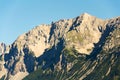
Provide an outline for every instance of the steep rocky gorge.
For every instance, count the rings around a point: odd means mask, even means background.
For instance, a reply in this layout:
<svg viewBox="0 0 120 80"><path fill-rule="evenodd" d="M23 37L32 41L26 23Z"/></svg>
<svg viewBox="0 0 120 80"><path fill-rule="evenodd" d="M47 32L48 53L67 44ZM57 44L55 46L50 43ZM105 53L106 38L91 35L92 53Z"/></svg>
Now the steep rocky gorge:
<svg viewBox="0 0 120 80"><path fill-rule="evenodd" d="M25 80L36 80L40 78L43 80L47 80L49 77L49 80L57 80L55 79L64 80L83 80L81 79L88 80L98 80L115 79L113 78L119 79L120 74L116 73L116 69L119 73L120 71L118 63L120 62L120 17L108 20L103 20L90 15L86 13L83 14L73 19L60 20L56 22L53 22L49 25L45 25L45 24L37 26L28 32L18 37L15 42L11 45L11 50L10 48L9 54L5 54L4 57L5 63L5 67L7 70L5 77L6 80L10 79L13 80L20 80L24 78L26 76Z"/></svg>

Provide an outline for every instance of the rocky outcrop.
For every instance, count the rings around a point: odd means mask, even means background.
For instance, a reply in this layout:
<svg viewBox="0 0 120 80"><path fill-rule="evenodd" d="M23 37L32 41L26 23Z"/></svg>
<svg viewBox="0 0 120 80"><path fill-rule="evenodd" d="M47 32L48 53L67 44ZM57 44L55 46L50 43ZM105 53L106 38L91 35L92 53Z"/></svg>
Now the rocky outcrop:
<svg viewBox="0 0 120 80"><path fill-rule="evenodd" d="M0 55L2 55L6 53L9 53L10 45L6 45L5 43L0 43Z"/></svg>
<svg viewBox="0 0 120 80"><path fill-rule="evenodd" d="M29 50L33 51L34 55L37 57L41 55L44 51L45 49L49 47L48 41L50 29L50 25L46 25L44 24L42 25L36 26L36 27L27 33L24 34L18 37L16 41L13 43L13 47L17 47L18 51L19 54L21 50L22 54L23 52L23 48L27 47L28 49L29 47Z"/></svg>
<svg viewBox="0 0 120 80"><path fill-rule="evenodd" d="M4 65L5 63L4 59L4 55L9 53L10 45L6 45L5 43L0 43L0 78L7 74L7 71Z"/></svg>

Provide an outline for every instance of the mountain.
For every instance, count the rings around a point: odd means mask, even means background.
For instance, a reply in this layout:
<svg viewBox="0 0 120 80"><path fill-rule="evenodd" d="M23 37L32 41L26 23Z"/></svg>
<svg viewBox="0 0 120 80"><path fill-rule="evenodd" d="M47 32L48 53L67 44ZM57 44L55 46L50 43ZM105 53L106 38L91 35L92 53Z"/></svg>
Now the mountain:
<svg viewBox="0 0 120 80"><path fill-rule="evenodd" d="M119 80L120 78L120 63L119 65L120 59L120 17L115 18L106 20L103 20L90 15L86 13L83 14L72 19L63 19L56 22L52 22L49 26L45 24L37 26L28 32L19 36L16 40L11 46L9 53L4 55L4 59L5 63L4 66L7 71L7 74L3 75L2 79L9 80L40 80L38 79L45 80L97 80Z"/></svg>

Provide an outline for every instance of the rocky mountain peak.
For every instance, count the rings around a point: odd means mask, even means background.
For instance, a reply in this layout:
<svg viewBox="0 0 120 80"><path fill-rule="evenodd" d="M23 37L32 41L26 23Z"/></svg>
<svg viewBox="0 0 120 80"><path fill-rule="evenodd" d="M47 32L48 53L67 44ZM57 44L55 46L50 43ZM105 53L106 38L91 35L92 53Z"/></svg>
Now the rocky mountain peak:
<svg viewBox="0 0 120 80"><path fill-rule="evenodd" d="M100 52L104 50L108 51L113 48L117 45L114 41L118 42L119 44L119 27L118 29L120 23L120 19L119 17L114 19L107 20L103 20L95 17L86 13L85 13L81 15L72 19L62 19L56 22L53 22L49 25L44 24L36 26L36 27L24 34L20 35L12 45L9 52L10 53L5 55L5 67L8 71L6 77L6 79L15 79L19 76L21 75L21 79L28 75L28 74L41 68L43 71L47 69L51 69L54 73L54 70L59 71L64 71L63 73L66 71L70 71L74 70L74 66L78 65L78 64L82 67L76 68L75 66L75 69L77 69L82 72L84 73L82 74L78 73L82 76L76 79L82 79L86 77L86 75L89 75L99 63L99 58L100 60L104 57ZM88 72L83 72L84 70L88 70L90 71ZM88 65L89 67L91 63L92 67L91 66L89 70L88 67ZM46 74L50 72L42 72L42 74L46 73ZM111 39L106 39L110 36L113 36L109 38ZM100 59L98 56L102 56ZM98 62L97 60L94 59L98 58ZM117 34L116 35L116 36L113 35ZM66 76L65 79L67 79ZM93 62L91 61L94 60Z"/></svg>
<svg viewBox="0 0 120 80"><path fill-rule="evenodd" d="M87 13L84 13L79 16L85 19L89 18L90 17L95 17Z"/></svg>

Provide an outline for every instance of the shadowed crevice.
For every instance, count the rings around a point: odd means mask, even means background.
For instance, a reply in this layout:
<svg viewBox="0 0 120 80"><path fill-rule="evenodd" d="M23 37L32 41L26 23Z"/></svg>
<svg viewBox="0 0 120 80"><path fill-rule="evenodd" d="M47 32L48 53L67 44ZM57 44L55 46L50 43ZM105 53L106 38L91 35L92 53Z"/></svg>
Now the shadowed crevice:
<svg viewBox="0 0 120 80"><path fill-rule="evenodd" d="M106 28L103 32L103 34L102 34L100 39L98 43L94 44L94 48L92 52L91 51L90 55L87 55L86 58L89 59L93 60L97 58L96 57L100 52L101 51L103 46L104 46L106 39L106 38L111 34L109 33L113 31L115 27L112 25L111 26L107 25L106 24Z"/></svg>
<svg viewBox="0 0 120 80"><path fill-rule="evenodd" d="M43 69L51 68L49 69L54 70L54 65L58 63L60 60L61 51L62 51L64 47L63 43L64 45L64 41L61 39L59 39L59 43L55 46L54 46L50 49L45 51L43 54L43 55L40 56L37 60L39 63L39 65L43 65L42 69L45 70Z"/></svg>

